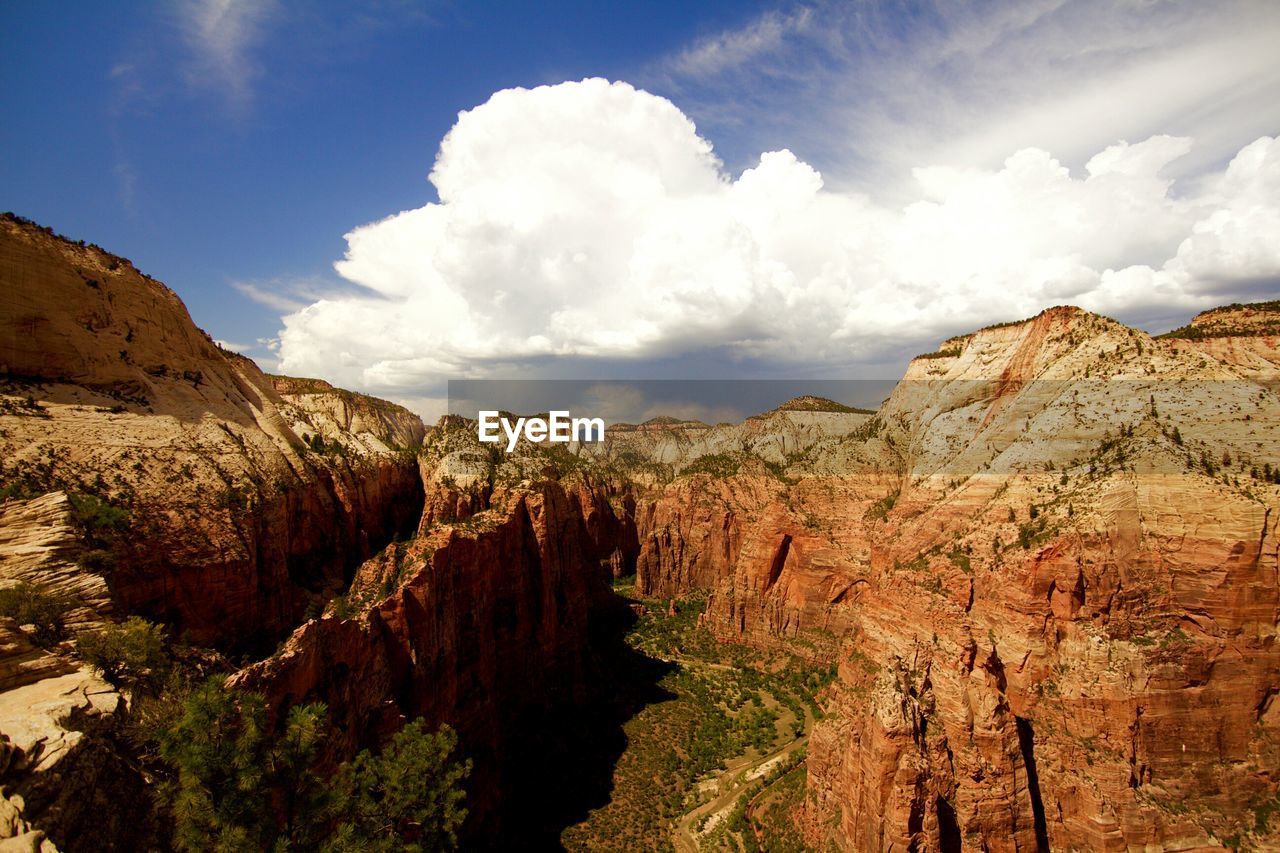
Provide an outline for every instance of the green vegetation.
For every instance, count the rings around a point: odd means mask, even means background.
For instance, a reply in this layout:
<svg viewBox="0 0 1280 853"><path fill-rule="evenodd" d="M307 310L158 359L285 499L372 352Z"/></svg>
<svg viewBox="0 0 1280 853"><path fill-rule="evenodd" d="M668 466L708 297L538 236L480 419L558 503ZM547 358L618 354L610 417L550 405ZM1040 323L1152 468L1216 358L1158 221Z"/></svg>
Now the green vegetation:
<svg viewBox="0 0 1280 853"><path fill-rule="evenodd" d="M268 766L285 765L265 731L265 709L260 697L249 695L237 697L226 689L223 677L215 677L196 687L186 699L182 714L159 734L159 755L176 771L175 778L164 783L161 792L173 811L175 847L188 851L251 849L268 850L273 847L276 834L270 799L266 794ZM296 743L306 738L313 719L304 719L304 714L316 715L314 706L294 714L284 738L286 743ZM308 738L302 747L315 750L317 738ZM286 814L285 820L300 824L298 816Z"/></svg>
<svg viewBox="0 0 1280 853"><path fill-rule="evenodd" d="M326 707L320 703L292 707L279 734L270 730L262 696L228 690L223 676L215 676L191 688L165 696L142 716L149 724L140 730L166 768L159 792L172 813L175 847L187 851L321 851L337 853L441 850L457 846L456 832L466 816L461 785L470 772L470 762L453 759L457 736L446 726L431 734L420 720L408 725L377 754L365 751L340 767L331 785L319 771L319 756L325 733ZM155 713L158 708L172 713L166 720Z"/></svg>
<svg viewBox="0 0 1280 853"><path fill-rule="evenodd" d="M1260 834L1265 834L1270 832L1270 822L1273 817L1280 813L1280 796L1278 796L1266 801L1255 809L1255 816L1254 831Z"/></svg>
<svg viewBox="0 0 1280 853"><path fill-rule="evenodd" d="M37 645L47 648L55 646L66 637L65 615L72 609L72 602L64 596L28 582L19 582L0 590L0 615L13 619L18 625L33 625L32 638Z"/></svg>
<svg viewBox="0 0 1280 853"><path fill-rule="evenodd" d="M895 490L870 505L864 514L864 519L869 520L885 520L889 512L893 509L900 494L900 490Z"/></svg>
<svg viewBox="0 0 1280 853"><path fill-rule="evenodd" d="M47 408L38 401L32 394L28 393L24 399L20 399L8 397L0 399L0 414L11 415L21 417L32 417L46 419L51 417Z"/></svg>
<svg viewBox="0 0 1280 853"><path fill-rule="evenodd" d="M1028 550L1052 538L1058 531L1057 527L1048 524L1046 515L1029 521L1019 525L1018 532L1018 543L1021 548Z"/></svg>
<svg viewBox="0 0 1280 853"><path fill-rule="evenodd" d="M432 734L420 718L404 727L377 756L365 750L339 771L336 787L340 825L327 850L373 853L451 849L457 846L457 831L466 817L462 784L471 771L472 762L450 760L457 746L457 736L447 724Z"/></svg>
<svg viewBox="0 0 1280 853"><path fill-rule="evenodd" d="M653 417L643 422L640 426L644 427L663 426L680 426L687 427L706 428L708 425L701 421L694 419L683 419L671 416L662 415Z"/></svg>
<svg viewBox="0 0 1280 853"><path fill-rule="evenodd" d="M347 448L338 440L327 441L320 433L303 436L304 443L311 452L321 455L346 458L348 454Z"/></svg>
<svg viewBox="0 0 1280 853"><path fill-rule="evenodd" d="M44 492L26 480L14 480L0 487L0 502L11 499L26 500L37 496Z"/></svg>
<svg viewBox="0 0 1280 853"><path fill-rule="evenodd" d="M666 599L642 601L647 609L628 634L627 644L648 657L671 661L673 665L657 683L671 698L641 707L624 725L627 747L615 765L610 803L593 811L586 820L565 830L560 840L570 849L670 850L674 825L680 818L712 796L711 786L729 762L755 761L803 736L817 703L816 694L834 678L834 667L818 667L786 654L764 652L744 646L718 642L706 627L698 626L698 616L705 608L705 599L696 596L678 601L675 614L669 616ZM752 836L741 813L746 798L739 805L738 821L722 822L722 829L750 846ZM749 790L753 793L764 786L756 782Z"/></svg>
<svg viewBox="0 0 1280 853"><path fill-rule="evenodd" d="M1245 304L1236 303L1213 310L1201 315L1205 320L1200 324L1193 323L1156 336L1157 339L1197 340L1222 337L1251 336L1280 333L1280 299L1262 302ZM1214 322L1216 314L1240 310L1249 310L1257 313L1278 315L1255 327L1244 327L1229 323Z"/></svg>
<svg viewBox="0 0 1280 853"><path fill-rule="evenodd" d="M733 476L739 473L741 461L733 455L721 453L702 455L695 459L681 471L682 476L702 473L718 478L725 478Z"/></svg>
<svg viewBox="0 0 1280 853"><path fill-rule="evenodd" d="M79 654L108 681L117 686L126 684L152 686L167 672L169 664L164 631L162 627L134 615L121 624L109 624L100 629L79 635L76 646Z"/></svg>
<svg viewBox="0 0 1280 853"><path fill-rule="evenodd" d="M848 435L848 440L852 441L865 442L879 435L884 426L883 422L879 415L870 418L857 429Z"/></svg>
<svg viewBox="0 0 1280 853"><path fill-rule="evenodd" d="M792 818L804 798L807 776L803 750L797 754L793 766L785 765L777 769L777 780L766 779L765 792L751 804L751 818L759 835L758 848L766 853L803 853L808 849L800 839Z"/></svg>
<svg viewBox="0 0 1280 853"><path fill-rule="evenodd" d="M763 417L780 412L789 411L842 413L863 414L874 414L874 410L849 406L827 398L814 395L804 395L792 399L769 411L757 417Z"/></svg>
<svg viewBox="0 0 1280 853"><path fill-rule="evenodd" d="M91 494L71 492L67 495L76 522L81 526L90 542L99 545L109 544L128 531L131 519L129 511Z"/></svg>
<svg viewBox="0 0 1280 853"><path fill-rule="evenodd" d="M794 485L798 480L787 475L786 472L787 464L761 459L766 470L774 477L785 484ZM811 524L808 526L816 526L816 524ZM805 524L810 524L807 520Z"/></svg>
<svg viewBox="0 0 1280 853"><path fill-rule="evenodd" d="M998 322L982 327L974 333L995 330L1020 325L1029 321L1035 318L1024 318L1026 319Z"/></svg>
<svg viewBox="0 0 1280 853"><path fill-rule="evenodd" d="M955 347L917 355L914 359L921 359L928 360L958 357L962 351L959 347Z"/></svg>
<svg viewBox="0 0 1280 853"><path fill-rule="evenodd" d="M547 460L554 468L554 475L556 479L566 476L575 471L589 467L588 461L582 457L572 452L565 446L561 444L548 444L542 449Z"/></svg>

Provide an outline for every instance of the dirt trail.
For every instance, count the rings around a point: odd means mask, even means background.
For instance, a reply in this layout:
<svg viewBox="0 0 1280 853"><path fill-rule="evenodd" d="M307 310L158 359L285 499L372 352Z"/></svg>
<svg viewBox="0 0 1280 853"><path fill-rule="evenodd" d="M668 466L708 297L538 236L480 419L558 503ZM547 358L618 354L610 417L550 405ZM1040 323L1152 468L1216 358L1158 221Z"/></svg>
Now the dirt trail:
<svg viewBox="0 0 1280 853"><path fill-rule="evenodd" d="M700 850L697 827L703 816L721 814L720 820L726 819L728 812L749 784L769 772L755 772L773 762L782 763L807 743L808 735L814 721L810 708L802 702L801 706L804 716L804 734L781 747L753 759L742 755L726 761L726 767L712 777L721 792L710 801L691 810L677 820L673 838L674 847L680 853L696 853ZM795 722L794 713L779 703L779 727L784 731L790 730ZM724 665L689 659L679 658L675 662L684 665L726 669Z"/></svg>

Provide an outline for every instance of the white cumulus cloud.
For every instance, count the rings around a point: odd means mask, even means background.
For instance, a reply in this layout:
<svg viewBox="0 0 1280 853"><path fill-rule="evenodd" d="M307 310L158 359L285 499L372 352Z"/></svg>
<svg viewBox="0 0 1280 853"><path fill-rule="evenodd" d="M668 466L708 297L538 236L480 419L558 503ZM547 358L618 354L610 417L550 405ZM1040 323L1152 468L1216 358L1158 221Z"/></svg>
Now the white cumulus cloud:
<svg viewBox="0 0 1280 853"><path fill-rule="evenodd" d="M327 295L284 317L279 369L385 393L422 394L452 376L518 375L527 365L555 359L580 365L706 355L833 371L998 319L1014 319L1066 301L1134 320L1180 314L1250 294L1280 279L1280 146L1269 136L1253 142L1191 196L1174 194L1165 169L1195 148L1192 138L1158 136L1097 151L1082 174L1073 174L1047 151L1032 147L1011 152L999 169L929 166L914 169L917 200L897 209L863 195L827 189L819 172L786 150L764 153L754 167L733 178L688 118L672 102L624 84L593 79L531 89L506 89L460 117L442 143L431 176L440 200L352 230L338 273L363 289Z"/></svg>

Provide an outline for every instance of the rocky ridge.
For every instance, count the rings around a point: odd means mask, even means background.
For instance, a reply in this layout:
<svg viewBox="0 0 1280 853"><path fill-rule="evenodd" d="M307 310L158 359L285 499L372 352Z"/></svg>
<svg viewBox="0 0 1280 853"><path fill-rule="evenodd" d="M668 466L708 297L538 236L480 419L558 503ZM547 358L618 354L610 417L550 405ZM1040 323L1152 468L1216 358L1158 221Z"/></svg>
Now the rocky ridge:
<svg viewBox="0 0 1280 853"><path fill-rule="evenodd" d="M409 447L424 433L420 419L405 410L329 389L311 387L286 398L251 361L223 350L195 326L174 292L101 249L77 245L10 216L0 222L0 473L11 495L84 492L127 515L128 534L100 530L103 576L120 611L150 615L201 642L241 644L279 634L297 622L306 608L342 588L355 566L393 536L417 523L423 488ZM312 435L324 438L312 448L303 440Z"/></svg>
<svg viewBox="0 0 1280 853"><path fill-rule="evenodd" d="M700 586L713 592L704 621L727 639L838 652L842 672L809 749L809 793L803 824L811 842L853 849L1175 848L1275 841L1267 816L1276 797L1277 588L1276 487L1261 474L1280 465L1280 401L1268 387L1275 375L1252 354L1275 344L1256 337L1246 359L1157 339L1078 309L1065 308L949 341L914 363L883 408L857 431L817 443L775 477L740 472L711 484L677 483L660 495L637 583L665 595Z"/></svg>
<svg viewBox="0 0 1280 853"><path fill-rule="evenodd" d="M283 393L251 361L222 349L194 325L177 295L120 258L6 214L0 224L0 586L28 583L73 605L65 617L68 635L134 613L165 623L172 638L248 650L281 636L344 587L360 561L417 524L424 494L413 450L425 432L420 419L398 406L313 383ZM151 810L107 808L109 799L151 801L146 782L130 759L120 731L128 714L124 696L79 662L70 639L48 650L35 647L24 628L4 620L0 632L0 732L4 734L0 843L48 851L56 843L67 850L147 848L164 836Z"/></svg>
<svg viewBox="0 0 1280 853"><path fill-rule="evenodd" d="M472 493L477 500L457 504L458 493L445 486L428 506L445 507L412 541L396 543L361 566L346 596L331 603L325 615L298 628L277 654L236 674L232 686L265 694L275 715L297 703L323 701L336 731L328 746L333 762L350 757L357 748L375 745L410 719L424 717L432 727L448 722L459 732L464 753L474 761L469 836L485 845L529 833L532 827L511 824L520 801L533 798L524 779L531 768L512 758L537 754L539 740L560 729L549 722L589 704L603 646L621 616L608 586L610 556L625 547L626 535L609 506L607 490L581 482L567 486L546 480ZM470 430L456 439L475 441Z"/></svg>

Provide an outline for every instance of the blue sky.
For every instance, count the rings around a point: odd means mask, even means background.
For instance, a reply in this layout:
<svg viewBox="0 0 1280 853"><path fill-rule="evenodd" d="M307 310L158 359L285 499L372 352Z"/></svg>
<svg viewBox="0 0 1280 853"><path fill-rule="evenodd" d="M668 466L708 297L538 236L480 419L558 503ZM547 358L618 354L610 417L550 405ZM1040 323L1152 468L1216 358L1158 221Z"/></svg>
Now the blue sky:
<svg viewBox="0 0 1280 853"><path fill-rule="evenodd" d="M1266 2L1037 0L959 4L938 2L417 4L181 0L154 4L6 4L0 11L7 50L0 57L0 206L124 255L177 290L199 325L273 369L323 377L433 411L447 378L509 376L896 376L907 358L945 336L1068 301L1158 331L1216 303L1280 296L1280 62L1280 6Z"/></svg>
<svg viewBox="0 0 1280 853"><path fill-rule="evenodd" d="M701 35L742 24L760 11L753 3L478 3L305 3L269 6L267 13L243 25L243 43L225 65L202 55L190 22L201 4L129 3L4 4L0 18L7 48L0 54L0 143L8 154L0 160L0 205L71 236L105 245L178 290L197 322L217 338L246 344L276 334L280 314L234 290L232 281L269 282L278 279L334 278L330 265L343 253L343 233L355 226L435 198L426 177L436 148L462 109L472 108L500 89L600 75L623 79Z"/></svg>

